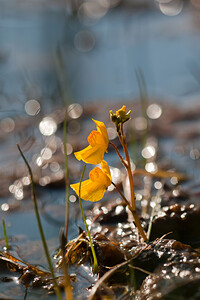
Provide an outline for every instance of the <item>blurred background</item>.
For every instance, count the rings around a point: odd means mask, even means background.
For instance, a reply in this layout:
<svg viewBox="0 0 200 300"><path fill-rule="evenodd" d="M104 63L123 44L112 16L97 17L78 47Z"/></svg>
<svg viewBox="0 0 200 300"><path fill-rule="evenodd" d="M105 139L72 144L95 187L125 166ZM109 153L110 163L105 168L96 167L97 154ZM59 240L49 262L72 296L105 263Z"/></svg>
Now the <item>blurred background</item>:
<svg viewBox="0 0 200 300"><path fill-rule="evenodd" d="M63 134L64 106L67 112L67 153L69 160L70 182L78 182L83 165L75 160L73 152L82 149L87 145L87 136L95 127L91 119L103 120L107 127L110 140L115 140L116 132L109 119L109 109L119 109L124 103L132 112L128 137L133 168L142 166L149 172L155 172L160 169L169 170L176 170L189 174L199 183L200 151L199 129L200 106L200 0L25 0L0 0L0 7L0 185L0 217L4 216L10 243L16 245L19 257L24 261L46 265L45 255L41 255L41 244L34 241L40 240L30 195L30 183L27 170L15 143L20 145L33 170L42 220L51 253L58 247L59 232L65 221L65 176ZM160 182L154 185L144 178L135 182L138 191L136 197L139 207L158 190L164 186ZM70 216L69 239L76 237L78 233L78 225L82 226L77 198L70 189ZM110 166L113 180L116 184L123 184L123 171L113 152L105 157ZM177 188L178 180L174 177L167 182L175 203L180 194ZM112 188L106 195L105 200L113 199ZM0 242L4 246L3 231L0 225ZM83 201L84 208L91 208L93 204ZM2 283L0 290L6 291L6 287ZM87 167L87 177L90 167ZM148 193L144 190L146 185Z"/></svg>
<svg viewBox="0 0 200 300"><path fill-rule="evenodd" d="M0 99L0 111L9 113L26 113L24 109L26 102L31 99L39 101L44 112L50 112L54 106L61 106L60 89L64 90L66 100L80 103L103 100L118 101L131 100L137 98L139 94L136 72L140 70L143 74L149 96L160 99L170 99L177 102L199 97L200 66L199 62L200 44L200 35L199 31L200 23L200 5L198 0L107 0L101 0L32 1L13 1L1 1L0 6Z"/></svg>

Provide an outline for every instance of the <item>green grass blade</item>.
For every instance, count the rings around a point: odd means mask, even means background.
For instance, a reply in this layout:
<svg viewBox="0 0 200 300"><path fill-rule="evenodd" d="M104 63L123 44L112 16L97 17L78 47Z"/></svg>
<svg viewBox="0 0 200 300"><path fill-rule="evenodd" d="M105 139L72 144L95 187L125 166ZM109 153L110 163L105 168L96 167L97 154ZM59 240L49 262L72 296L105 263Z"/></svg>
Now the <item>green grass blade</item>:
<svg viewBox="0 0 200 300"><path fill-rule="evenodd" d="M5 221L3 217L2 220L2 224L3 228L4 238L7 251L10 247L8 242L8 238L6 228Z"/></svg>
<svg viewBox="0 0 200 300"><path fill-rule="evenodd" d="M62 298L60 290L57 283L53 267L49 253L48 248L45 237L41 221L38 208L36 197L34 180L33 179L33 174L31 168L22 151L19 145L17 144L18 149L27 167L29 173L31 185L32 201L33 199L35 213L37 221L40 234L44 249L46 257L52 277L56 294L58 299L61 300L62 300Z"/></svg>
<svg viewBox="0 0 200 300"><path fill-rule="evenodd" d="M99 269L97 259L94 247L92 241L90 233L86 220L83 209L82 205L81 196L81 185L83 178L85 170L86 165L84 165L80 181L79 190L79 203L82 215L83 220L85 225L86 230L89 240L92 253L94 262L93 272L97 274Z"/></svg>

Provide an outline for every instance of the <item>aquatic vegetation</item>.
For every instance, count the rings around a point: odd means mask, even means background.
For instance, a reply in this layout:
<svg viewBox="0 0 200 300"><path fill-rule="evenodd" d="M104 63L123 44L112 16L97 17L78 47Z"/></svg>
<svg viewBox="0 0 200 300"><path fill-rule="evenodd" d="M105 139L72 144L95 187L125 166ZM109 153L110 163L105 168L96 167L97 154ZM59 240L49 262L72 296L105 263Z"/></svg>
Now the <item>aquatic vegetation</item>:
<svg viewBox="0 0 200 300"><path fill-rule="evenodd" d="M105 126L103 122L93 120L97 126L97 131L92 131L89 136L88 139L90 145L86 148L78 152L75 152L75 155L78 160L82 160L87 163L97 164L101 162L101 166L102 170L97 167L91 171L89 175L89 179L82 183L82 191L81 198L92 202L102 200L104 193L108 187L112 182L109 168L107 164L103 159L104 154L107 149L109 143L107 131ZM121 109L117 110L115 114L110 110L110 116L111 120L116 126L117 133L122 146L124 150L125 158L126 160L123 159L116 146L112 142L111 144L116 151L121 161L125 167L127 171L128 176L130 185L130 192L131 198L129 202L124 196L120 191L120 194L126 203L130 203L128 206L133 216L136 225L143 239L146 240L146 235L141 225L136 211L134 187L133 178L130 161L127 145L126 138L123 128L123 124L129 120L130 118L131 111L126 112L126 106L124 105ZM79 196L79 183L71 185L71 186Z"/></svg>

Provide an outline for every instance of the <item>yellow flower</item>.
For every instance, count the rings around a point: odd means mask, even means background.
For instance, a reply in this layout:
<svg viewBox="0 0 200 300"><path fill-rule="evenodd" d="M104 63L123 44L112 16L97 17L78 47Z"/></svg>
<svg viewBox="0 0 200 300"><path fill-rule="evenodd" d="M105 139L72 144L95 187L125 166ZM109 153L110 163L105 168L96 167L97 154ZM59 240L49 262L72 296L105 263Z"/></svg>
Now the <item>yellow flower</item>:
<svg viewBox="0 0 200 300"><path fill-rule="evenodd" d="M126 107L124 104L123 107L117 111L116 110L116 115L119 116L122 114L126 114Z"/></svg>
<svg viewBox="0 0 200 300"><path fill-rule="evenodd" d="M117 130L118 132L119 130L119 124L122 123L122 124L129 120L130 118L131 111L126 112L126 108L125 104L122 108L117 111L115 112L117 113L113 113L111 109L110 113L110 117L112 122L115 123Z"/></svg>
<svg viewBox="0 0 200 300"><path fill-rule="evenodd" d="M109 141L108 136L107 130L103 122L102 122L92 119L95 123L97 127L97 130L93 130L88 137L89 146L82 150L74 153L74 154L78 160L82 160L86 163L94 164L98 164L103 160L104 154L107 150Z"/></svg>
<svg viewBox="0 0 200 300"><path fill-rule="evenodd" d="M102 199L106 190L107 190L108 186L110 186L112 182L112 180L109 167L107 163L103 160L101 163L101 170L99 167L95 167L89 174L89 179L82 182L81 185L81 197L82 199L94 202ZM79 189L80 183L75 183L77 184L71 184L70 187L75 191L78 196L79 194Z"/></svg>

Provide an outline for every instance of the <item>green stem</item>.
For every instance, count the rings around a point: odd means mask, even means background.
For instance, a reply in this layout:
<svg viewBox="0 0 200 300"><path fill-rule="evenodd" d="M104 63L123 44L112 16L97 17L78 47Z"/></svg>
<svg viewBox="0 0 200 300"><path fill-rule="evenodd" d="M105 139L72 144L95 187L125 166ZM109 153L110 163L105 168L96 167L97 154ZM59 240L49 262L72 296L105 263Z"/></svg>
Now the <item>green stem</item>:
<svg viewBox="0 0 200 300"><path fill-rule="evenodd" d="M79 190L79 203L82 215L82 216L85 226L89 240L92 253L94 262L93 272L96 273L98 273L99 269L96 255L94 247L92 241L89 229L88 228L88 227L84 213L82 205L81 196L81 185L83 178L85 170L86 165L84 165L80 181Z"/></svg>
<svg viewBox="0 0 200 300"><path fill-rule="evenodd" d="M65 165L65 170L66 176L65 176L66 194L66 207L65 224L65 234L66 242L67 244L68 237L69 219L69 176L68 165L67 148L67 121L65 116L63 126L64 147Z"/></svg>
<svg viewBox="0 0 200 300"><path fill-rule="evenodd" d="M135 293L137 289L137 286L135 272L134 268L131 266L133 266L133 262L131 261L129 266L130 274L130 280L131 288L132 286Z"/></svg>
<svg viewBox="0 0 200 300"><path fill-rule="evenodd" d="M7 233L6 228L5 221L3 217L2 220L2 224L3 228L4 238L7 251L10 247L9 246Z"/></svg>
<svg viewBox="0 0 200 300"><path fill-rule="evenodd" d="M62 300L62 298L60 290L57 284L56 278L55 276L53 267L49 253L45 237L42 225L40 218L37 202L36 197L34 180L33 179L33 174L31 168L22 151L19 145L17 144L18 149L27 167L29 173L31 185L31 189L32 199L34 204L34 208L37 221L40 234L44 249L46 257L52 277L56 294L58 299L61 300Z"/></svg>

